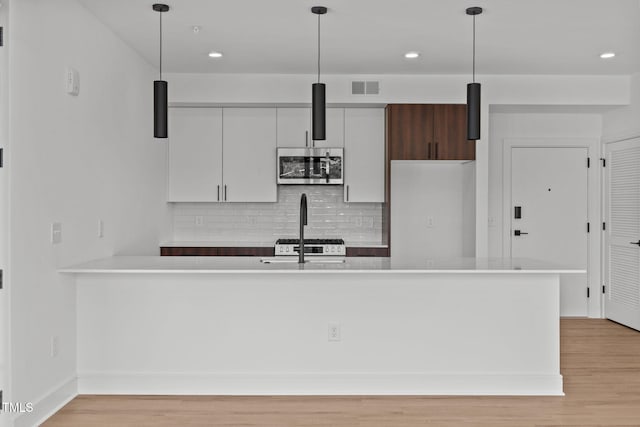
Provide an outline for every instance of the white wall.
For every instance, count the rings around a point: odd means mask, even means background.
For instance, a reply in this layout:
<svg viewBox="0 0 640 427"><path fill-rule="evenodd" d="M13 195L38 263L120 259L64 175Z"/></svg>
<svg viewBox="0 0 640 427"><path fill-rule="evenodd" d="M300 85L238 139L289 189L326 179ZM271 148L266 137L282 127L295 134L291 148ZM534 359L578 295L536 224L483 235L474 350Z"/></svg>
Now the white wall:
<svg viewBox="0 0 640 427"><path fill-rule="evenodd" d="M10 336L9 321L9 289L5 286L0 292L0 390L3 390L5 396L10 396L9 347ZM6 271L8 264L9 249L8 238L9 227L8 220L8 168L3 166L0 170L0 269ZM7 93L8 89L8 48L3 46L0 50L0 148L6 147L8 143L8 132L9 106ZM0 26L7 28L9 5L4 3L0 10ZM8 415L4 410L0 415L0 427L8 425Z"/></svg>
<svg viewBox="0 0 640 427"><path fill-rule="evenodd" d="M630 94L631 98L629 106L615 109L605 114L603 118L603 140L607 141L611 141L633 137L640 135L640 122L638 119L640 116L640 73L636 73L631 78L631 85Z"/></svg>
<svg viewBox="0 0 640 427"><path fill-rule="evenodd" d="M18 402L35 402L36 412L16 419L16 425L32 425L44 414L74 393L76 370L76 289L71 278L59 275L56 271L59 266L114 254L156 254L163 231L169 228L165 194L166 145L152 138L152 81L156 75L152 68L75 0L20 0L11 2L10 31L6 39L11 44L10 69L10 150L5 160L10 164L10 275L12 319L12 395L4 398ZM76 97L64 93L64 72L69 65L80 72L80 94ZM51 222L61 222L63 227L62 243L54 246L50 241ZM58 336L59 354L51 358L51 339ZM104 238L98 238L98 219L104 220Z"/></svg>
<svg viewBox="0 0 640 427"><path fill-rule="evenodd" d="M527 76L491 75L475 77L477 81L483 83L483 100L490 104L531 105L626 105L629 101L630 78L626 76ZM181 73L166 75L170 85L170 102L202 103L311 103L311 85L318 78L314 75L250 74L195 74ZM466 102L466 86L470 76L460 75L325 75L321 78L327 86L327 103L334 103L462 103ZM380 95L351 95L351 80L378 80L380 84Z"/></svg>

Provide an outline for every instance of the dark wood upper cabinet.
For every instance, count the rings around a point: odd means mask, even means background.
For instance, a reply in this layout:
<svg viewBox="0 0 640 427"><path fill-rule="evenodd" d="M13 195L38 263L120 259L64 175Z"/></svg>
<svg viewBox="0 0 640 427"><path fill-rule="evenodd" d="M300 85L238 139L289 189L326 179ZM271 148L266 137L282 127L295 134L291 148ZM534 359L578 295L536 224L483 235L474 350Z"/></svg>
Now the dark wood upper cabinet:
<svg viewBox="0 0 640 427"><path fill-rule="evenodd" d="M435 155L432 159L443 160L475 160L475 141L467 140L466 135L466 104L443 104L434 106L434 139Z"/></svg>
<svg viewBox="0 0 640 427"><path fill-rule="evenodd" d="M466 140L466 104L388 104L387 109L387 117L389 153L389 160L475 160L475 141Z"/></svg>
<svg viewBox="0 0 640 427"><path fill-rule="evenodd" d="M426 160L431 158L431 145L433 140L434 122L433 105L417 104L392 104L387 106L387 123L390 141L390 160Z"/></svg>

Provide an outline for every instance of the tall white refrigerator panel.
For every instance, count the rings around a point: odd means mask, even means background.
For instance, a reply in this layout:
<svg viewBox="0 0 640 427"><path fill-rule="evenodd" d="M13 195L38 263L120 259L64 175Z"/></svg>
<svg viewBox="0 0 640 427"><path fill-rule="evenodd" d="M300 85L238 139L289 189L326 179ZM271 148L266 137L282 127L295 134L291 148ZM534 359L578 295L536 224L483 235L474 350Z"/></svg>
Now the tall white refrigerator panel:
<svg viewBox="0 0 640 427"><path fill-rule="evenodd" d="M417 264L424 265L434 258L471 257L475 256L475 162L439 161L391 161L391 256L394 264Z"/></svg>

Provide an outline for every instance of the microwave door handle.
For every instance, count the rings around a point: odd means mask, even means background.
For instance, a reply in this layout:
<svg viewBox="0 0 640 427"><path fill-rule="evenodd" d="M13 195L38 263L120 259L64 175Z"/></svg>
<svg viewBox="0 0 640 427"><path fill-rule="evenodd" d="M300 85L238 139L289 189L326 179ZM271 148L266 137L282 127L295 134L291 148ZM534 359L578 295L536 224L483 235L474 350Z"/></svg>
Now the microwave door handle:
<svg viewBox="0 0 640 427"><path fill-rule="evenodd" d="M326 183L329 183L330 179L330 159L329 152L326 152L325 163L325 167Z"/></svg>

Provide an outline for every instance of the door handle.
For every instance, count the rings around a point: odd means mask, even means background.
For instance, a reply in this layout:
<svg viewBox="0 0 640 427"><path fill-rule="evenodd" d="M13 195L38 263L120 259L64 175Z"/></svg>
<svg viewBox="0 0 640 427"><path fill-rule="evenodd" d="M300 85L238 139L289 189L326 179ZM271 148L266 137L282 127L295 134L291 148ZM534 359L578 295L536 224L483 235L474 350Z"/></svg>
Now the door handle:
<svg viewBox="0 0 640 427"><path fill-rule="evenodd" d="M514 230L514 235L517 236L523 235L527 235L530 233L526 232L521 232L521 230Z"/></svg>
<svg viewBox="0 0 640 427"><path fill-rule="evenodd" d="M349 202L349 185L346 185L346 201Z"/></svg>
<svg viewBox="0 0 640 427"><path fill-rule="evenodd" d="M428 159L432 159L433 158L432 153L432 144L430 141L428 144L428 152L427 157Z"/></svg>
<svg viewBox="0 0 640 427"><path fill-rule="evenodd" d="M220 185L217 185L217 201L220 201Z"/></svg>
<svg viewBox="0 0 640 427"><path fill-rule="evenodd" d="M227 185L224 185L224 201L227 201Z"/></svg>
<svg viewBox="0 0 640 427"><path fill-rule="evenodd" d="M305 147L309 147L309 131L307 131L309 130L305 131Z"/></svg>
<svg viewBox="0 0 640 427"><path fill-rule="evenodd" d="M438 144L439 146L438 142L435 142L434 145L434 150L435 152L434 159L438 160L439 159L438 154Z"/></svg>
<svg viewBox="0 0 640 427"><path fill-rule="evenodd" d="M637 242L630 242L630 244L636 245L640 246L640 240Z"/></svg>

